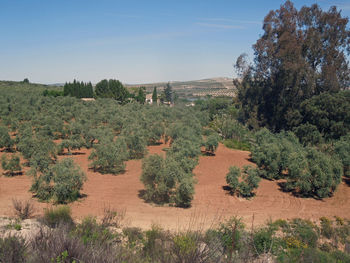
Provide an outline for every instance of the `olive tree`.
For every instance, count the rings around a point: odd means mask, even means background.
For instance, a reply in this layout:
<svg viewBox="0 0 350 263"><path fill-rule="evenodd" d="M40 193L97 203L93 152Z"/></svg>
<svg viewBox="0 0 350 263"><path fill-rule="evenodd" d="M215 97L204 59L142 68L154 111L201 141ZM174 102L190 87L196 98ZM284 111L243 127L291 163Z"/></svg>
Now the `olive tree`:
<svg viewBox="0 0 350 263"><path fill-rule="evenodd" d="M347 175L345 176L350 177L350 135L348 135L340 138L340 140L335 143L335 151L339 157L342 162L344 170L344 175Z"/></svg>
<svg viewBox="0 0 350 263"><path fill-rule="evenodd" d="M14 144L14 142L11 138L8 131L7 127L3 126L0 126L0 148L4 148L9 151L11 150Z"/></svg>
<svg viewBox="0 0 350 263"><path fill-rule="evenodd" d="M113 141L103 141L100 143L95 145L92 152L89 157L89 160L93 160L90 166L95 170L93 171L98 171L102 173L108 173L117 174L122 172L125 168L125 162L128 158L127 151L127 147L125 142L122 138L118 138L115 142Z"/></svg>
<svg viewBox="0 0 350 263"><path fill-rule="evenodd" d="M212 133L207 137L205 142L204 143L205 148L206 152L212 155L214 155L214 152L217 150L219 142L220 139L218 134L216 133Z"/></svg>
<svg viewBox="0 0 350 263"><path fill-rule="evenodd" d="M77 135L73 135L70 139L66 139L62 140L58 147L58 150L59 154L63 154L64 153L64 149L67 149L69 155L71 154L71 150L81 149L85 144L85 143L81 136Z"/></svg>
<svg viewBox="0 0 350 263"><path fill-rule="evenodd" d="M226 176L226 181L230 188L230 192L233 194L237 194L236 193L240 196L245 197L251 197L255 195L254 190L258 188L260 180L261 180L259 176L258 175L258 171L257 169L250 166L244 166L242 172L241 169L235 166L231 166L227 175Z"/></svg>
<svg viewBox="0 0 350 263"><path fill-rule="evenodd" d="M19 156L15 155L10 155L12 156L8 159L6 155L3 155L1 159L1 164L4 171L5 169L4 175L11 176L12 176L21 171L22 169L20 164L20 160Z"/></svg>
<svg viewBox="0 0 350 263"><path fill-rule="evenodd" d="M141 180L146 187L145 196L146 200L159 204L169 203L181 207L189 207L193 198L194 192L194 182L192 174L188 174L182 169L181 164L171 157L164 158L158 155L151 155L143 160Z"/></svg>
<svg viewBox="0 0 350 263"><path fill-rule="evenodd" d="M146 189L145 196L146 200L154 202L159 204L169 202L169 185L172 183L167 181L167 178L164 173L164 160L161 156L157 155L151 155L144 159L142 165L142 173L140 179L144 185ZM173 178L168 178L171 179Z"/></svg>
<svg viewBox="0 0 350 263"><path fill-rule="evenodd" d="M80 195L80 191L83 185L84 181L86 181L86 176L81 170L79 166L75 164L73 160L69 158L66 158L53 165L51 165L47 171L34 179L31 191L34 192L39 199L47 201L52 200L57 203L65 203L75 201Z"/></svg>
<svg viewBox="0 0 350 263"><path fill-rule="evenodd" d="M295 154L291 155L288 166L287 188L303 196L309 196L319 198L324 198L332 195L341 181L343 171L341 162L337 159L319 151L316 149L311 147L307 147L304 153Z"/></svg>

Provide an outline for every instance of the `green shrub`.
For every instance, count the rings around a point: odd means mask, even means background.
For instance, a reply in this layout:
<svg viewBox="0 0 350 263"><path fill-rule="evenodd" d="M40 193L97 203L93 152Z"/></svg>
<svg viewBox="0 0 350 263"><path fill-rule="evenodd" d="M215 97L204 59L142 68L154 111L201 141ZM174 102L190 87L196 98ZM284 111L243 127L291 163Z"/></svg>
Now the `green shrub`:
<svg viewBox="0 0 350 263"><path fill-rule="evenodd" d="M307 220L299 219L294 219L289 222L289 224L282 230L288 235L286 236L291 236L295 238L300 241L308 247L312 247L313 248L317 247L319 235L318 234L318 228L311 222Z"/></svg>
<svg viewBox="0 0 350 263"><path fill-rule="evenodd" d="M80 224L77 224L75 229L73 230L73 234L81 239L85 245L88 244L105 244L115 239L116 235L113 234L107 227L102 224L98 224L95 217L88 216L90 217L85 217Z"/></svg>
<svg viewBox="0 0 350 263"><path fill-rule="evenodd" d="M279 238L275 236L275 232L270 227L266 227L258 230L253 233L253 244L254 250L257 256L268 253L275 255L284 248L284 242Z"/></svg>
<svg viewBox="0 0 350 263"><path fill-rule="evenodd" d="M16 231L20 231L22 228L22 227L20 223L15 223L14 228Z"/></svg>
<svg viewBox="0 0 350 263"><path fill-rule="evenodd" d="M173 243L173 251L174 255L178 260L178 262L194 262L193 260L195 256L197 248L197 242L196 237L189 232L190 233L186 233L178 234L173 238L174 245Z"/></svg>
<svg viewBox="0 0 350 263"><path fill-rule="evenodd" d="M251 146L250 145L248 142L240 141L233 139L227 139L223 141L223 144L228 148L240 150L246 151L250 151Z"/></svg>
<svg viewBox="0 0 350 263"><path fill-rule="evenodd" d="M157 225L152 224L151 229L144 232L143 250L146 256L150 257L151 259L155 259L165 254L164 252L163 242L167 240L167 236L162 228Z"/></svg>
<svg viewBox="0 0 350 263"><path fill-rule="evenodd" d="M243 245L242 238L242 237L244 233L244 224L242 223L242 219L237 217L231 217L231 218L224 222L220 224L219 228L217 230L218 235L225 253L229 255L229 257L232 257L232 255L241 249ZM207 237L210 233L212 236L213 232L207 232ZM215 231L214 234L216 235Z"/></svg>
<svg viewBox="0 0 350 263"><path fill-rule="evenodd" d="M144 235L141 229L142 228L134 227L125 227L127 228L123 228L123 233L127 238L128 245L131 247L135 247L138 244L142 243L143 239L144 239Z"/></svg>
<svg viewBox="0 0 350 263"><path fill-rule="evenodd" d="M325 217L321 217L320 220L321 232L322 236L323 236L329 239L333 237L335 234L335 230L333 229L332 222L331 220Z"/></svg>
<svg viewBox="0 0 350 263"><path fill-rule="evenodd" d="M278 262L288 263L292 263L296 262L305 263L313 262L322 263L335 263L340 262L333 258L331 254L324 252L314 248L300 248L298 249L292 249L285 251L287 252L281 253L278 257Z"/></svg>
<svg viewBox="0 0 350 263"><path fill-rule="evenodd" d="M71 216L71 210L69 206L60 206L56 207L52 207L44 210L44 215L43 219L44 223L51 227L56 227L60 224L73 224L73 220Z"/></svg>

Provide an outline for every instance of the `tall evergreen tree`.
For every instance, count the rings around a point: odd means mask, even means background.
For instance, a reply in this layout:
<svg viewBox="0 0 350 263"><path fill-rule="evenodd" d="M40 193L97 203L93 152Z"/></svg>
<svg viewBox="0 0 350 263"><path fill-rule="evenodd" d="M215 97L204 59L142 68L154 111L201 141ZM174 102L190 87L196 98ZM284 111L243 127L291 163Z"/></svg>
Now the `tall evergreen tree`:
<svg viewBox="0 0 350 263"><path fill-rule="evenodd" d="M157 103L158 96L157 93L157 87L155 86L153 90L152 99L153 104Z"/></svg>
<svg viewBox="0 0 350 263"><path fill-rule="evenodd" d="M167 102L172 102L172 88L169 82L168 82L164 90L165 98Z"/></svg>
<svg viewBox="0 0 350 263"><path fill-rule="evenodd" d="M129 93L127 89L123 86L121 82L118 80L111 79L107 81L105 78L104 80L103 80L96 84L95 91L97 97L108 98L112 98L122 103L124 103L128 97Z"/></svg>
<svg viewBox="0 0 350 263"><path fill-rule="evenodd" d="M145 87L139 87L137 97L136 95L136 100L141 103L144 104L146 100Z"/></svg>

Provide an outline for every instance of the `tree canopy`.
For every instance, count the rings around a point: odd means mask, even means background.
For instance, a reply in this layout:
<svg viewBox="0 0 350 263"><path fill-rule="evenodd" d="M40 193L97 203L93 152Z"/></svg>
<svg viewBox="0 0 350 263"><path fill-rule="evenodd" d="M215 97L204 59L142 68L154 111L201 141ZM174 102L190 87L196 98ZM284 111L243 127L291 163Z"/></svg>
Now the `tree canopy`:
<svg viewBox="0 0 350 263"><path fill-rule="evenodd" d="M128 91L119 80L111 79L110 80L104 79L97 83L95 89L96 96L102 98L112 98L122 103L126 102L127 97L128 99L129 93Z"/></svg>
<svg viewBox="0 0 350 263"><path fill-rule="evenodd" d="M290 127L291 123L295 116L293 109L297 109L303 101L324 92L337 92L350 86L350 73L348 59L350 52L350 31L348 27L348 18L341 17L341 13L336 7L332 7L327 11L323 11L316 3L310 7L303 6L300 10L296 9L291 1L286 1L278 10L270 11L264 20L263 25L264 32L253 47L254 51L254 64L249 66L245 63L244 56L238 58L236 65L242 80L236 82L238 89L238 97L241 102L243 110L243 119L253 127L257 125L267 126L276 132Z"/></svg>

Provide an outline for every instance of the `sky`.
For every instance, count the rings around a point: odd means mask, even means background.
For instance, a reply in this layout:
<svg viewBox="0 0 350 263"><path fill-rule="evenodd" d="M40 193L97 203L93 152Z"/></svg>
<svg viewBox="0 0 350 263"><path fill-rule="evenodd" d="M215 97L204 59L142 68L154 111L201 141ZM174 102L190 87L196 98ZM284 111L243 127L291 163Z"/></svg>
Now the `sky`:
<svg viewBox="0 0 350 263"><path fill-rule="evenodd" d="M12 80L19 81L27 78L32 82L50 84L76 80L96 83L102 79L118 79L124 83L133 84L166 81L179 81L194 80L215 77L234 77L233 65L237 57L244 52L253 58L252 46L262 34L262 21L269 11L278 9L285 1L271 0L161 0L124 1L114 0L0 0L0 80ZM326 11L333 4L342 10L342 15L350 18L350 0L294 0L294 4L298 9L302 6L317 3Z"/></svg>

